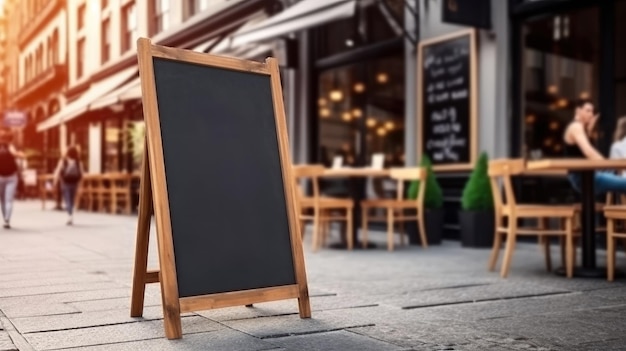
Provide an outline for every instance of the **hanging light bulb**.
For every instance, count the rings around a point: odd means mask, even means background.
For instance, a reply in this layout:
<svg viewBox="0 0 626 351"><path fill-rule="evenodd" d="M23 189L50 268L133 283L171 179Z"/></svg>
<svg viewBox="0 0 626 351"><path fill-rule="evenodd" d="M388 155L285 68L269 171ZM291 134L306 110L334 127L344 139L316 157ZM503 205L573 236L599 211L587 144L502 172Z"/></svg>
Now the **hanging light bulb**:
<svg viewBox="0 0 626 351"><path fill-rule="evenodd" d="M341 101L343 99L343 95L342 91L338 89L335 89L331 91L329 95L330 99L335 102Z"/></svg>

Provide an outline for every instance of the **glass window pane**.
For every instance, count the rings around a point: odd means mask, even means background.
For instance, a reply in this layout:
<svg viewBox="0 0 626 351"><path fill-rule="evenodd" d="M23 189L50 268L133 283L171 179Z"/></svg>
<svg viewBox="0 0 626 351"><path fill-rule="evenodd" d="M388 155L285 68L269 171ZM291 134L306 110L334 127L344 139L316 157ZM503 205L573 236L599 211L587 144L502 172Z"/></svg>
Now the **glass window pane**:
<svg viewBox="0 0 626 351"><path fill-rule="evenodd" d="M580 98L590 98L597 103L598 95L599 57L599 15L597 7L592 7L544 17L526 22L522 27L523 43L522 100L523 112L522 125L523 135L522 156L531 158L546 157L560 157L563 153L562 136L565 128L573 117L575 101Z"/></svg>
<svg viewBox="0 0 626 351"><path fill-rule="evenodd" d="M318 161L328 166L332 165L334 156L342 156L344 165L357 165L358 159L365 159L365 165L371 165L373 154L382 153L385 159L385 167L404 165L404 118L405 90L404 61L402 56L398 55L358 63L323 72L319 79L319 94L318 107L320 150L320 157ZM362 130L365 130L365 150L361 150Z"/></svg>

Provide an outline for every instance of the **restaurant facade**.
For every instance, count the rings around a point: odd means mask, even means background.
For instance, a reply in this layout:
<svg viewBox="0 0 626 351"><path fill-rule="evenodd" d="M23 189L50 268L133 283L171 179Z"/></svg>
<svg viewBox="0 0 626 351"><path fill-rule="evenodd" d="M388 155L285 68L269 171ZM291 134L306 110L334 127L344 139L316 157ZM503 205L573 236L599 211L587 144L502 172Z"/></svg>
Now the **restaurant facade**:
<svg viewBox="0 0 626 351"><path fill-rule="evenodd" d="M419 44L470 30L474 31L475 85L470 97L474 100L475 112L471 117L475 132L468 134L473 161L484 150L490 159L505 157L561 157L563 145L560 137L573 112L574 100L584 97L593 99L600 113L601 150L606 153L617 118L626 114L626 25L618 20L626 14L626 0L605 1L577 0L302 0L259 1L194 0L181 2L164 0L142 1L116 0L90 3L102 21L87 24L89 48L98 53L98 62L87 66L82 80L76 77L81 32L68 37L68 82L59 111L36 126L49 151L74 143L83 146L83 156L91 172L137 171L142 149L142 108L134 42L137 36L150 36L154 43L210 53L260 60L271 54L279 59L293 161L297 163L323 163L330 166L337 155L346 165L363 166L371 164L374 155L383 154L386 167L416 165L419 161L423 130L419 112L421 68L418 63ZM444 194L447 237L457 237L459 200L471 167L453 168L436 172ZM573 194L565 179L523 179L537 191L523 191L523 199L549 202L570 201ZM79 25L73 22L84 1L67 1L68 29ZM123 41L106 43L107 17ZM370 182L368 192L386 191L384 182ZM339 182L327 186L337 192L345 191L346 185ZM138 19L133 23L129 14L117 8L125 9ZM166 29L163 18L174 19ZM111 57L105 57L104 50L111 50Z"/></svg>
<svg viewBox="0 0 626 351"><path fill-rule="evenodd" d="M475 116L474 153L486 152L489 158L516 157L531 159L563 156L562 133L573 115L575 101L580 98L591 98L601 115L598 131L600 135L598 147L607 156L617 118L626 114L626 25L620 19L626 15L626 1L547 0L473 1L436 0L432 1L387 1L356 1L353 14L295 31L282 33L283 55L290 54L286 72L291 78L288 92L293 110L288 111L291 141L296 163L322 163L330 165L334 156L342 156L345 164L367 166L375 153L384 153L386 167L418 164L421 156L418 152L422 134L418 104L420 97L418 57L416 41L427 42L472 29L476 37L475 55L476 63ZM458 168L437 172L437 178L443 189L446 212L446 237L458 237L458 214L462 192L471 168ZM526 177L518 183L526 189L520 193L520 200L551 203L571 202L576 196L566 179ZM240 35L264 39L263 30L270 31L262 24ZM370 184L367 191L376 192L380 187Z"/></svg>

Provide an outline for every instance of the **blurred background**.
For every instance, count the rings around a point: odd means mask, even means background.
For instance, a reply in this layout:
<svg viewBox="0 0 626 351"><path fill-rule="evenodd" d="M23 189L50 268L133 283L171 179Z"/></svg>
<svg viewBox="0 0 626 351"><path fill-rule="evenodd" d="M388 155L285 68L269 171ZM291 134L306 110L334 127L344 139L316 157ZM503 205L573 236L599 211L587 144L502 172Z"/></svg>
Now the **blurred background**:
<svg viewBox="0 0 626 351"><path fill-rule="evenodd" d="M293 159L295 163L323 163L330 167L335 156L342 156L345 165L369 165L374 154L384 154L384 167L415 165L418 161L417 147L420 137L416 104L418 92L417 43L471 27L477 32L478 88L477 148L491 157L560 157L562 150L561 132L573 113L573 101L580 97L592 98L601 112L600 133L611 135L618 117L626 114L626 24L626 1L548 0L83 0L0 0L0 112L5 126L16 132L16 146L27 153L27 180L51 173L68 145L79 145L86 170L92 174L137 173L143 151L144 127L136 52L136 38L148 37L156 44L259 61L270 55L279 58ZM458 227L455 215L468 172L437 173L442 186L447 213L447 236L454 237ZM522 194L536 201L566 198L571 189L567 181L555 180L540 192ZM606 152L611 140L605 137L599 148ZM129 186L137 190L137 180Z"/></svg>

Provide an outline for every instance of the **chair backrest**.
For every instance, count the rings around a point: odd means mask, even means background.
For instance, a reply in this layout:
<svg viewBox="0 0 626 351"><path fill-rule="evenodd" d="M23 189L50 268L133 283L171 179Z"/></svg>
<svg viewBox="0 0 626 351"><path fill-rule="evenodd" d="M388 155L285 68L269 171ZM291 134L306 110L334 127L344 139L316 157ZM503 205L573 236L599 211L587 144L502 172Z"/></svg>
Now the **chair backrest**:
<svg viewBox="0 0 626 351"><path fill-rule="evenodd" d="M490 180L496 213L498 213L503 206L516 206L516 201L511 176L522 174L525 169L525 159L498 159L489 161L489 167L488 172ZM503 181L505 198L502 197L498 182L499 178Z"/></svg>
<svg viewBox="0 0 626 351"><path fill-rule="evenodd" d="M427 174L426 169L422 167L412 167L410 168L394 168L390 169L390 177L398 181L397 190L397 200L401 200L404 199L404 181L419 181L419 185L418 189L417 200L419 205L422 206L424 198Z"/></svg>
<svg viewBox="0 0 626 351"><path fill-rule="evenodd" d="M292 173L299 197L303 197L304 193L298 183L299 180L304 179L310 179L312 184L313 195L314 199L319 197L319 185L318 180L321 175L323 175L325 168L323 165L293 165L292 169Z"/></svg>

